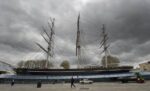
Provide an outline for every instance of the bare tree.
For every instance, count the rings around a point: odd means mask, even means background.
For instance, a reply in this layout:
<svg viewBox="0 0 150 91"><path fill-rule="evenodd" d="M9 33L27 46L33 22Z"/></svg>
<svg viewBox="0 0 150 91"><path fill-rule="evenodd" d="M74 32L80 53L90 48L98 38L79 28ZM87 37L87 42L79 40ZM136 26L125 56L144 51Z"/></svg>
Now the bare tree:
<svg viewBox="0 0 150 91"><path fill-rule="evenodd" d="M26 61L21 61L16 65L20 68L34 68L43 69L45 65L45 62L48 60L28 60ZM52 63L48 61L48 66L49 68L53 66L53 64Z"/></svg>
<svg viewBox="0 0 150 91"><path fill-rule="evenodd" d="M65 60L59 65L65 69L69 69L70 67L70 65L68 61L66 60Z"/></svg>
<svg viewBox="0 0 150 91"><path fill-rule="evenodd" d="M24 63L26 62L23 61L21 61L17 63L18 68L23 68L24 67Z"/></svg>

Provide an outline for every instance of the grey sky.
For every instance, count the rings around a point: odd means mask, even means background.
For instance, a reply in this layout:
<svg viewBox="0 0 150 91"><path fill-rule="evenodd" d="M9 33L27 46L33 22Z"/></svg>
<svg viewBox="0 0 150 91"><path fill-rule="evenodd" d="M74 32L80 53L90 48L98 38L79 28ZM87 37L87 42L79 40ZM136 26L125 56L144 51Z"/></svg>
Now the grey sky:
<svg viewBox="0 0 150 91"><path fill-rule="evenodd" d="M35 42L41 43L42 45L46 47L44 41L40 35L42 32L42 26L47 27L47 24L49 17L53 17L56 19L55 30L56 34L55 39L55 56L56 64L60 64L61 60L69 60L74 67L76 63L75 51L76 25L78 13L80 12L81 18L81 29L83 34L84 44L84 58L87 58L81 63L88 64L98 64L102 56L97 55L100 53L100 49L98 49L101 37L100 35L101 29L102 24L105 24L109 37L110 50L111 54L117 56L120 60L122 64L129 64L135 65L145 61L149 61L150 57L150 48L149 50L150 42L149 37L150 33L149 29L150 29L150 0L0 0L0 45L0 59L14 65L21 60L36 59L44 58L42 50L36 46Z"/></svg>

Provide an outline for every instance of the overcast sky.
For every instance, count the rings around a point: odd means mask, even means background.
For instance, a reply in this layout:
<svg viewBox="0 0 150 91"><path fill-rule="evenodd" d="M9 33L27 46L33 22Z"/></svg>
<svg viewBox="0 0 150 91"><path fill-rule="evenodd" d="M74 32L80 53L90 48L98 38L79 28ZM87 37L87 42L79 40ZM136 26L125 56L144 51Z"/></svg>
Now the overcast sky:
<svg viewBox="0 0 150 91"><path fill-rule="evenodd" d="M76 64L75 48L76 36L76 28L77 17L80 11L80 24L82 32L82 39L85 41L83 42L84 48L84 52L83 50L85 61L80 63L89 64L96 64L100 63L102 55L98 54L101 53L101 49L99 49L102 29L101 31L102 24L106 24L106 30L109 36L109 40L110 48L109 48L111 55L117 56L120 60L121 64L130 65L136 65L142 62L149 61L150 59L150 26L150 0L0 0L0 60L7 62L14 65L18 62L22 60L36 59L40 59L44 58L43 51L34 43L37 42L46 47L46 44L40 34L42 33L42 26L47 27L48 25L47 23L50 16L56 18L55 25L55 63L58 64L64 60L68 60L74 67Z"/></svg>

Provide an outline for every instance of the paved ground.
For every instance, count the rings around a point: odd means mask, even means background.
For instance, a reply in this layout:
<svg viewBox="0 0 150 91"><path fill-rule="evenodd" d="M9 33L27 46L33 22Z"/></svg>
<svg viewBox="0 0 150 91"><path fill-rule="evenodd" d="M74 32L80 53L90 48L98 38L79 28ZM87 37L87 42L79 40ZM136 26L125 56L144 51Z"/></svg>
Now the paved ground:
<svg viewBox="0 0 150 91"><path fill-rule="evenodd" d="M43 84L41 88L36 88L36 84L16 84L12 87L11 88L10 84L0 84L0 91L150 91L150 81L143 84L133 83L127 83L123 84L118 82L119 83L102 83L104 82L89 84L87 85L75 84L76 86L76 88L70 88L70 84L69 83L61 84Z"/></svg>

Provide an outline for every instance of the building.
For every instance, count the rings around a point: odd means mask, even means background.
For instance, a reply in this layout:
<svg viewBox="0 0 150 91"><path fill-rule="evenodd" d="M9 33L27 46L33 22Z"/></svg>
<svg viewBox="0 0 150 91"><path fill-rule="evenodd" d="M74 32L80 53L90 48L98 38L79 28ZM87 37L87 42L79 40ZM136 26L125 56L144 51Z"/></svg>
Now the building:
<svg viewBox="0 0 150 91"><path fill-rule="evenodd" d="M149 62L139 64L140 70L145 71L150 71L150 61L147 61Z"/></svg>

